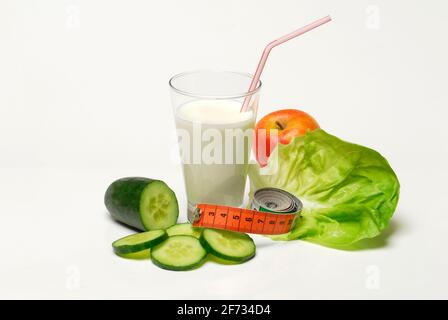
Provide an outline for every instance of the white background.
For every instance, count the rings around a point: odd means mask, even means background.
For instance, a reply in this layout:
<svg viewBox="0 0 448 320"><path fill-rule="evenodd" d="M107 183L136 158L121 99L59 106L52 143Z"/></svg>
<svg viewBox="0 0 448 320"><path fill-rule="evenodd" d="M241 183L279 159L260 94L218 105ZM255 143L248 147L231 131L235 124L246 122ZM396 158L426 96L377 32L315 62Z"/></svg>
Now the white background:
<svg viewBox="0 0 448 320"><path fill-rule="evenodd" d="M277 299L334 298L448 298L447 282L448 207L447 203L448 157L447 107L448 5L447 1L363 0L214 1L204 0L128 1L94 0L90 1L60 0L25 1L1 0L0 9L0 298L179 298L273 298ZM185 202L181 168L172 162L174 126L167 82L171 74L201 68L217 68L253 72L263 47L270 40L329 13L334 21L273 51L262 78L264 83L259 116L284 107L300 108L312 114L324 129L346 140L375 148L387 158L399 177L402 186L399 206L389 228L377 239L363 244L360 250L340 251L298 241L279 244L258 238L258 257L243 265L226 266L209 263L196 271L179 273L161 270L147 261L134 261L118 258L111 251L111 242L131 232L110 219L103 205L103 194L109 183L119 177L137 175L163 179L175 190L183 210Z"/></svg>

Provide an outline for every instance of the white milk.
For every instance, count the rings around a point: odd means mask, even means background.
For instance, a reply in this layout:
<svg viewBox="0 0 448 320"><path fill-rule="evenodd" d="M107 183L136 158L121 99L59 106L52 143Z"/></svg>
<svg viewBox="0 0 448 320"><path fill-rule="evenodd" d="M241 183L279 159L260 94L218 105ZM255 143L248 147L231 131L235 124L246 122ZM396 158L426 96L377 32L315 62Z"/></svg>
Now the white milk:
<svg viewBox="0 0 448 320"><path fill-rule="evenodd" d="M183 105L177 109L175 117L180 140L180 147L183 158L183 169L189 207L198 203L224 204L234 206L241 206L243 201L249 156L254 124L254 112L250 111L240 114L241 102L229 100L198 100ZM184 135L188 133L189 139L185 140Z"/></svg>

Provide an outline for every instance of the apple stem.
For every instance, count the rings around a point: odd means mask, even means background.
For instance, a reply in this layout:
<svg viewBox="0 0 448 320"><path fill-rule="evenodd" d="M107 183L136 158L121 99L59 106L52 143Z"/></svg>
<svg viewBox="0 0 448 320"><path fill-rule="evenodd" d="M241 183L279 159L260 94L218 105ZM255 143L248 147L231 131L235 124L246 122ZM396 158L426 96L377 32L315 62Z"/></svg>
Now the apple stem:
<svg viewBox="0 0 448 320"><path fill-rule="evenodd" d="M284 130L284 128L280 122L279 121L275 121L275 123L279 128L280 130Z"/></svg>

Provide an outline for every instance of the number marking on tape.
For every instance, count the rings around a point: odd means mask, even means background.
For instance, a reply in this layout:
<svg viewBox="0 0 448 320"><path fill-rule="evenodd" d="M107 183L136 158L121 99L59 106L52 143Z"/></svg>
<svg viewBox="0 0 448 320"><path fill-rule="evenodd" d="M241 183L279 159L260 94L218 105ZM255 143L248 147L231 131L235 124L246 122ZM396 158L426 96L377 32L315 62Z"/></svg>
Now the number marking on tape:
<svg viewBox="0 0 448 320"><path fill-rule="evenodd" d="M226 206L206 204L197 204L198 216L193 223L193 226L209 228L222 229L239 232L269 235L283 234L289 232L298 213L274 213Z"/></svg>

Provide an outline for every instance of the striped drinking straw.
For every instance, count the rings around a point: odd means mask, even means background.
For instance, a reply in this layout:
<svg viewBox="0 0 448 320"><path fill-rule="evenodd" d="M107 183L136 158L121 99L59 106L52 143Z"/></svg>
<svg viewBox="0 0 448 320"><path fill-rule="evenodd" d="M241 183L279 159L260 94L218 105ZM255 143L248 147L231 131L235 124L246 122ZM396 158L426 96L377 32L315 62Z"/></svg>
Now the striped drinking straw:
<svg viewBox="0 0 448 320"><path fill-rule="evenodd" d="M254 90L259 80L265 65L270 52L273 48L285 42L303 34L332 20L330 16L327 16L298 29L275 40L271 42L266 46L260 59L256 70L253 78L250 85L248 92L250 92ZM246 112L249 104L250 96L246 96L242 106L240 112Z"/></svg>

